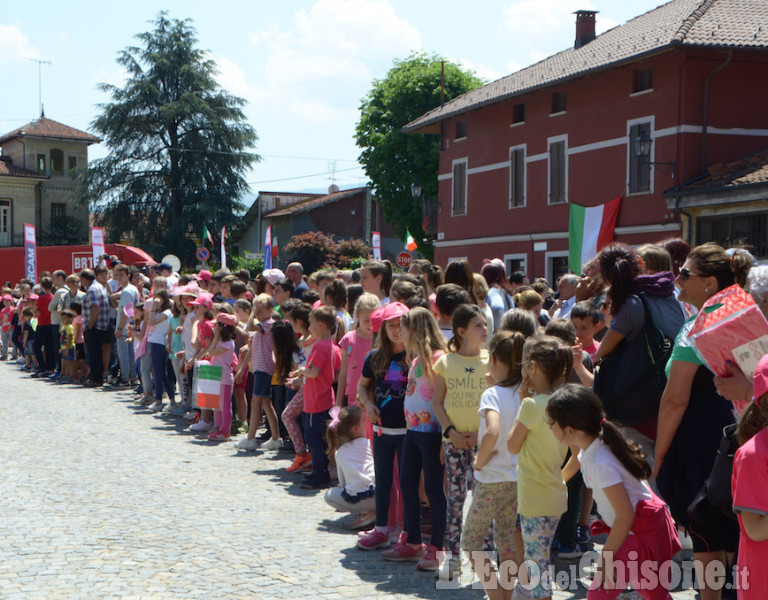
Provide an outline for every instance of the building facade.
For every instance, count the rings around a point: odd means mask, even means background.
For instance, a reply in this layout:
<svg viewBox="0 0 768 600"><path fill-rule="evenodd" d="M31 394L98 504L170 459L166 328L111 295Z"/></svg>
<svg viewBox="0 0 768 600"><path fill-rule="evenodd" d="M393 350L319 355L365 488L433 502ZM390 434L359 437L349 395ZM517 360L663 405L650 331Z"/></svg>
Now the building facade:
<svg viewBox="0 0 768 600"><path fill-rule="evenodd" d="M575 46L518 72L460 96L409 124L405 131L441 134L438 233L434 260L441 265L455 258L467 258L477 270L485 258L504 258L510 271L521 270L532 276L544 276L551 281L567 270L569 204L595 206L622 196L615 239L636 245L682 234L680 207L665 201L664 192L701 176L711 164L730 162L768 146L768 115L763 107L768 85L768 3L751 0L674 0L595 37L595 12L579 11Z"/></svg>
<svg viewBox="0 0 768 600"><path fill-rule="evenodd" d="M43 115L38 119L0 137L0 246L23 246L23 224L27 223L36 225L39 240L41 233L49 229L52 222L63 217L73 217L87 226L88 220L88 208L76 206L74 202L74 194L79 184L73 177L78 169L87 166L88 159L87 150L89 145L100 142L97 137L49 119Z"/></svg>

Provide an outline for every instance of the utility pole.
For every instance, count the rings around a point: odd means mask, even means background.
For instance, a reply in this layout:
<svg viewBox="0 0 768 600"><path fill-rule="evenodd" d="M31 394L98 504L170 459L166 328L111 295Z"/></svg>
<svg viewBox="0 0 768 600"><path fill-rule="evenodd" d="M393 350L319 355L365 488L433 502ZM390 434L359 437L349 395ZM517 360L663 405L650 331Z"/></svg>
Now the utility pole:
<svg viewBox="0 0 768 600"><path fill-rule="evenodd" d="M41 59L27 58L27 60L38 63L38 80L39 102L39 113L41 117L44 116L42 98L42 76L41 74L42 64L46 64L51 65L51 61L43 60Z"/></svg>

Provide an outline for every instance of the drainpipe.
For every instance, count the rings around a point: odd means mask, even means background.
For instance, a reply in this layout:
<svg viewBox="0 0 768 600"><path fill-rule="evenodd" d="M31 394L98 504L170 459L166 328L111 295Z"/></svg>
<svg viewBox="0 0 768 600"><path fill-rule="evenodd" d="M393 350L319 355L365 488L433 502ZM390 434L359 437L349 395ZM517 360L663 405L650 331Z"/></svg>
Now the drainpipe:
<svg viewBox="0 0 768 600"><path fill-rule="evenodd" d="M729 48L726 60L713 71L705 77L704 92L703 117L702 120L702 139L701 162L701 169L702 173L706 170L707 166L706 162L707 148L708 111L709 107L709 87L711 79L721 71L731 62L733 55L733 50Z"/></svg>

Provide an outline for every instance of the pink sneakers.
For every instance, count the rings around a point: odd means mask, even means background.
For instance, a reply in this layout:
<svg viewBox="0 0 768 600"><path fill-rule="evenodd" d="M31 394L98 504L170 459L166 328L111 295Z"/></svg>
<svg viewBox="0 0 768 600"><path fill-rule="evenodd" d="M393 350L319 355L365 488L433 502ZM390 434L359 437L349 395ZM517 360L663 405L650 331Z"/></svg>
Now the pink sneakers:
<svg viewBox="0 0 768 600"><path fill-rule="evenodd" d="M417 569L423 571L435 571L439 570L440 564L440 557L445 554L443 550L438 549L432 545L427 545L423 555L417 564Z"/></svg>
<svg viewBox="0 0 768 600"><path fill-rule="evenodd" d="M424 544L415 547L407 543L407 533L403 532L400 536L398 542L392 547L382 552L381 556L386 560L393 561L419 561L425 553L426 549Z"/></svg>
<svg viewBox="0 0 768 600"><path fill-rule="evenodd" d="M360 534L357 543L357 547L363 550L373 550L378 548L382 548L390 546L389 536L385 533L374 529Z"/></svg>

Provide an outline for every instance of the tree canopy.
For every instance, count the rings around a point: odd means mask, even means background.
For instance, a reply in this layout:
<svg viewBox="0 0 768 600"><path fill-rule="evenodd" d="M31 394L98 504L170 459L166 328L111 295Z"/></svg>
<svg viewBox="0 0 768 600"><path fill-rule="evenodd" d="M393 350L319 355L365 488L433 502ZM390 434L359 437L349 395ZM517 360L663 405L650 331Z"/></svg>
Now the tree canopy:
<svg viewBox="0 0 768 600"><path fill-rule="evenodd" d="M436 198L440 143L439 135L407 134L402 131L403 126L441 104L441 69L443 61L439 56L416 53L403 60L397 60L384 79L374 80L372 89L362 101L360 119L356 126L356 143L362 150L359 157L374 188L376 200L381 204L386 221L394 227L398 236L405 238L406 229L410 231L422 253L431 258L433 239L422 230L422 214L420 205L412 199L411 184L418 180L426 196ZM444 96L447 101L481 85L482 81L469 72L452 63L444 61Z"/></svg>
<svg viewBox="0 0 768 600"><path fill-rule="evenodd" d="M193 261L194 245L190 237L199 237L205 223L211 232L234 224L243 208L240 198L248 189L244 174L259 157L251 151L258 138L242 111L245 101L224 91L216 81L216 65L207 52L197 47L196 31L189 20L169 19L163 11L154 20L154 30L136 35L141 45L127 47L119 53L117 60L128 72L128 79L123 86L100 84L98 88L111 96L111 101L100 105L101 112L91 126L103 139L109 150L107 157L92 162L83 174L80 201L88 204L98 223L105 227L108 239L115 241L130 236L136 244L159 253L166 251L176 253L185 262Z"/></svg>

